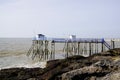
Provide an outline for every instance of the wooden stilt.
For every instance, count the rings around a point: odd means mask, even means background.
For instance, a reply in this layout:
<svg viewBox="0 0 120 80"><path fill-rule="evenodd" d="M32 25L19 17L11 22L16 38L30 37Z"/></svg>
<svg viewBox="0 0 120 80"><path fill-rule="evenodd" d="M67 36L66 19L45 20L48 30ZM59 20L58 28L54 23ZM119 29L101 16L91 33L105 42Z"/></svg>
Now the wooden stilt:
<svg viewBox="0 0 120 80"><path fill-rule="evenodd" d="M54 59L55 59L55 43L56 42L52 41L51 46L51 58Z"/></svg>
<svg viewBox="0 0 120 80"><path fill-rule="evenodd" d="M82 56L84 53L84 43L82 43Z"/></svg>
<svg viewBox="0 0 120 80"><path fill-rule="evenodd" d="M89 43L89 56L91 56L91 43Z"/></svg>
<svg viewBox="0 0 120 80"><path fill-rule="evenodd" d="M96 55L98 52L98 43L96 43Z"/></svg>
<svg viewBox="0 0 120 80"><path fill-rule="evenodd" d="M67 51L66 56L67 57L68 57L69 51L69 43L67 41L67 48L66 53Z"/></svg>
<svg viewBox="0 0 120 80"><path fill-rule="evenodd" d="M48 46L48 42L49 41L45 40L45 52L44 50L45 54L45 60L49 59L48 58L49 53Z"/></svg>
<svg viewBox="0 0 120 80"><path fill-rule="evenodd" d="M97 53L101 50L99 48L101 45L101 49L102 53L105 49L106 46L106 49L109 48L107 49L111 48L111 46L109 44L105 43L104 39L103 41L102 41L98 39L94 39L92 40L90 39L86 40L82 39L84 40L79 39L79 38L74 41L74 38L73 40L71 39L60 39L62 38L58 39L60 38L56 39L57 38L51 40L50 38L49 40L45 39L39 39L33 40L31 48L28 51L27 56L31 55L30 56L33 58L31 59L36 59L36 58L40 60L40 61L43 60L49 60L49 58L51 59L55 59L55 43L65 43L65 45L63 51L65 51L65 57L67 57L75 55L81 55L79 54L84 55L82 54L86 55L90 55L90 57L93 53ZM115 48L115 43L116 42L112 41L111 42L112 48ZM50 49L49 46L50 44L51 50L48 49ZM50 41L51 43L51 44L49 43ZM50 50L50 54L49 52ZM32 56L31 54L32 52Z"/></svg>
<svg viewBox="0 0 120 80"><path fill-rule="evenodd" d="M115 47L115 41L111 40L111 45L113 50Z"/></svg>
<svg viewBox="0 0 120 80"><path fill-rule="evenodd" d="M95 43L95 55L97 52L97 43Z"/></svg>
<svg viewBox="0 0 120 80"><path fill-rule="evenodd" d="M104 49L103 48L104 44L103 46L103 43L101 43L101 51L102 53Z"/></svg>
<svg viewBox="0 0 120 80"><path fill-rule="evenodd" d="M78 42L78 55L80 55L80 42Z"/></svg>
<svg viewBox="0 0 120 80"><path fill-rule="evenodd" d="M84 46L84 54L87 55L87 43L85 43Z"/></svg>

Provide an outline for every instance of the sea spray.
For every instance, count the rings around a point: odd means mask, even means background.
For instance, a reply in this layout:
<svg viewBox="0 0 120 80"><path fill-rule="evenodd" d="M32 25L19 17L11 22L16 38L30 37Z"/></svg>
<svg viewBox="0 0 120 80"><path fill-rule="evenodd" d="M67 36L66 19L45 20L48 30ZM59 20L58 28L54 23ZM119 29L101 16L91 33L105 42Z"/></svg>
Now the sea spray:
<svg viewBox="0 0 120 80"><path fill-rule="evenodd" d="M32 68L38 67L41 68L45 68L46 67L46 63L48 62L44 61L39 61L41 62L37 61L33 61L30 57L29 59L26 55L21 54L23 55L15 56L11 56L1 57L0 60L0 69L12 68L16 68L18 67L21 68L19 67Z"/></svg>

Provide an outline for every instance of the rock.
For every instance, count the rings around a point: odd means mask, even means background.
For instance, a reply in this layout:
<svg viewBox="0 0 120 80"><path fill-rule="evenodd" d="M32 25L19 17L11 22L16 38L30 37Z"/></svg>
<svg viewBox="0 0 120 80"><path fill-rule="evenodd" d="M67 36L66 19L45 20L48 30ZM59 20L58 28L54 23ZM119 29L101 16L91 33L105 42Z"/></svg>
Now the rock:
<svg viewBox="0 0 120 80"><path fill-rule="evenodd" d="M108 74L104 77L96 79L98 80L120 80L120 70L118 71L116 71Z"/></svg>
<svg viewBox="0 0 120 80"><path fill-rule="evenodd" d="M79 55L70 57L69 58L60 60L61 59L49 61L47 63L47 67L43 69L39 68L13 68L0 70L0 80L103 80L107 79L108 80L113 79L113 77L116 77L115 80L119 80L120 76L120 70L119 72L120 66L120 58L117 54L117 56L113 56L111 51L109 52L110 51L98 54L95 54L89 57L77 56ZM117 50L118 54L120 51L120 49L115 49L113 50Z"/></svg>
<svg viewBox="0 0 120 80"><path fill-rule="evenodd" d="M114 56L120 56L120 49L118 48L114 49L112 49L107 52L109 52Z"/></svg>
<svg viewBox="0 0 120 80"><path fill-rule="evenodd" d="M29 80L38 80L35 78L28 78L30 79L26 79Z"/></svg>
<svg viewBox="0 0 120 80"><path fill-rule="evenodd" d="M62 74L62 80L74 80L78 77L76 76L80 76L79 79L82 80L86 79L84 78L88 76L82 76L79 75L88 74L97 73L101 72L102 68L98 67L90 66L89 67L85 67L78 69L70 71L66 73ZM78 79L77 78L77 80L78 80Z"/></svg>
<svg viewBox="0 0 120 80"><path fill-rule="evenodd" d="M99 77L104 76L109 73L120 69L120 60L116 61L105 59L107 60L103 60L96 62L97 63L90 65L92 66L85 67L78 69L74 70L64 73L63 73L61 77L62 77L62 80L80 80L78 79L83 80L96 80L98 78L98 79L100 78ZM119 73L120 75L120 72L116 73L118 74L111 75L113 76L117 76L116 80L119 80L120 79L118 75ZM113 77L111 77L109 78L107 79L110 80L108 79L114 80L110 78L112 78ZM100 79L100 80L104 80L102 79Z"/></svg>

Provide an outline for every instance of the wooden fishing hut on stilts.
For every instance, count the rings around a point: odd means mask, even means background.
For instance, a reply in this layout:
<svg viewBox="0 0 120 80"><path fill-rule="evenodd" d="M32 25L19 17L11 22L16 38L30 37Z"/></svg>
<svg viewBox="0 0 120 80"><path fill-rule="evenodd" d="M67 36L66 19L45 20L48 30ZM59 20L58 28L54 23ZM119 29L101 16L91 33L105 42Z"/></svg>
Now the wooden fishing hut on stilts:
<svg viewBox="0 0 120 80"><path fill-rule="evenodd" d="M70 56L79 55L87 55L91 56L91 55L96 53L105 51L105 48L110 49L111 49L111 47L104 39L104 38L99 39L97 38L76 38L76 36L74 35L72 35L68 38L49 38L42 34L38 34L32 41L32 45L27 54L27 55L32 57L32 59L35 59L36 58L40 60L40 61L43 60L51 60L55 59L56 53L56 43L60 43L60 44L64 43L63 52L64 54L65 52L65 56L66 58Z"/></svg>

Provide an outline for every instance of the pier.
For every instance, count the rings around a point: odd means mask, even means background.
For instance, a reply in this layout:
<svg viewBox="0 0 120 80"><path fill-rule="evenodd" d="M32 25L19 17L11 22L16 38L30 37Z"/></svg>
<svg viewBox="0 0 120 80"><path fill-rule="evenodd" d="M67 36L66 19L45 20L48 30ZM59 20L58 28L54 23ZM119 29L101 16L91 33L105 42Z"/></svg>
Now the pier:
<svg viewBox="0 0 120 80"><path fill-rule="evenodd" d="M81 56L86 55L91 56L93 54L100 53L98 52L103 52L107 50L115 48L114 47L114 41L110 41L112 42L111 44L113 45L108 44L104 39L105 38L76 38L76 36L74 35L72 35L68 38L49 38L42 34L38 34L32 41L32 45L27 54L27 56L29 56L33 59L37 59L41 61L44 60L51 60L56 59L56 55L59 53L60 55L61 53L58 52L61 51L62 51L62 54L64 54L65 59L66 58L70 56L79 55L83 55ZM62 47L62 49L58 51L56 50L59 48L61 48ZM57 46L55 45L62 45L64 46L58 46L58 48L56 48Z"/></svg>

